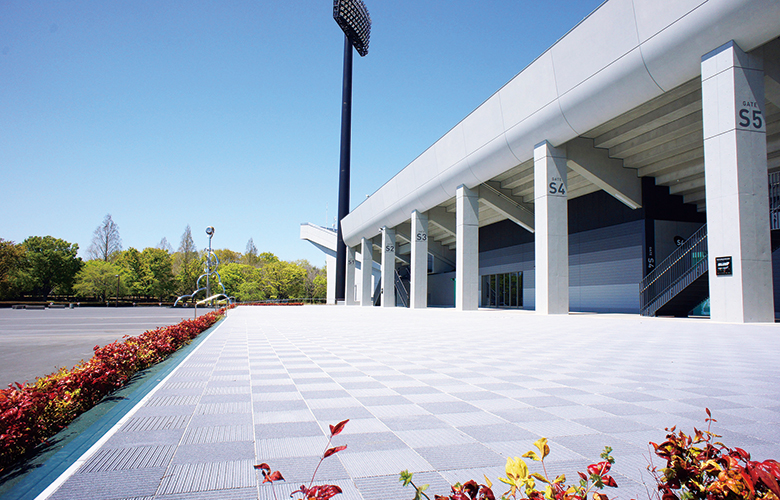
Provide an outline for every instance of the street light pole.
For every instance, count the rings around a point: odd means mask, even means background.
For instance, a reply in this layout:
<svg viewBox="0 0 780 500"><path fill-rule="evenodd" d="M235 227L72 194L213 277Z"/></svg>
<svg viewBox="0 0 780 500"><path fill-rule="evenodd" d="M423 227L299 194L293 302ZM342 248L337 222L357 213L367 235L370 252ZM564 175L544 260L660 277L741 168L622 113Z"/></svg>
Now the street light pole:
<svg viewBox="0 0 780 500"><path fill-rule="evenodd" d="M362 0L334 0L334 18L345 34L342 97L341 136L339 177L339 190L337 224L337 245L335 286L337 303L345 301L346 292L346 246L343 239L341 221L349 212L350 174L351 130L352 74L353 46L361 56L367 55L370 35L371 20L368 12Z"/></svg>
<svg viewBox="0 0 780 500"><path fill-rule="evenodd" d="M119 276L118 274L114 276L117 278L117 285L116 298L115 307L119 308L118 307L118 302L120 283L120 274Z"/></svg>

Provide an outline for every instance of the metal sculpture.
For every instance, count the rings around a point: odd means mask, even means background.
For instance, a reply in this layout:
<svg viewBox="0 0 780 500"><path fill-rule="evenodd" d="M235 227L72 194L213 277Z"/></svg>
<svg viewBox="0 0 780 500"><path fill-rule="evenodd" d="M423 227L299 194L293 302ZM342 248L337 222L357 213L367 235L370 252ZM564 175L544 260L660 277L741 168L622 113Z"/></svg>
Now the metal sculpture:
<svg viewBox="0 0 780 500"><path fill-rule="evenodd" d="M221 282L221 277L217 271L219 264L219 259L212 249L212 238L215 231L213 226L206 227L206 233L209 237L209 245L203 274L199 276L196 282L196 289L191 295L183 295L177 298L173 307L177 306L180 300L185 299L191 299L200 292L206 291L206 298L195 304L196 310L198 303L212 302L217 299L222 298L230 300L226 293L224 285ZM211 275L215 275L218 283L222 290L222 294L211 295ZM206 286L201 288L201 280L206 277Z"/></svg>

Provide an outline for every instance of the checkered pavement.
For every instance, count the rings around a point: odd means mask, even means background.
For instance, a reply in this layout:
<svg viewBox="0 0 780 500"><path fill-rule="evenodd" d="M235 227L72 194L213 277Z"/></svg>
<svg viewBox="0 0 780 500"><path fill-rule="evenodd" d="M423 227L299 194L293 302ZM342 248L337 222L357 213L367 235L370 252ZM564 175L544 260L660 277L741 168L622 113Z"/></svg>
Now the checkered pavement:
<svg viewBox="0 0 780 500"><path fill-rule="evenodd" d="M545 317L526 311L458 311L309 306L281 308L239 307L128 417L122 426L51 495L50 499L273 499L272 492L252 466L265 461L287 479L274 487L280 499L309 481L328 440L328 425L351 419L332 445L348 445L347 449L323 461L315 482L341 486L341 500L411 500L413 489L400 487L398 472L411 470L417 484L430 484L429 492L444 494L453 482L489 477L499 493L507 456L521 456L542 436L549 438L551 453L546 461L548 474L565 473L570 479L598 458L605 445L612 446L616 463L612 470L620 488L606 492L612 497L646 499L652 482L647 470L649 441L663 442L666 427L704 428L705 406L718 421L713 428L727 445L744 447L757 459L780 458L780 325L724 325L706 320L642 318L637 316L575 314Z"/></svg>

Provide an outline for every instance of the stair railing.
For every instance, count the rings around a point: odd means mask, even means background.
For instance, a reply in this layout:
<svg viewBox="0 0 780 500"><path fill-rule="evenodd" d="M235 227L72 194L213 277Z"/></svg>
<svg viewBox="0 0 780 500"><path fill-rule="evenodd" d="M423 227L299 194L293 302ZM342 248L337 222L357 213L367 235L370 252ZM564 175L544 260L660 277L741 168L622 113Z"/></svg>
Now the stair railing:
<svg viewBox="0 0 780 500"><path fill-rule="evenodd" d="M676 295L682 288L677 286L695 270L698 277L708 270L707 257L707 228L705 224L665 259L654 268L640 283L640 314L646 316L653 316L658 309Z"/></svg>
<svg viewBox="0 0 780 500"><path fill-rule="evenodd" d="M773 172L768 175L769 196L770 216L770 226L771 230L776 230L780 229L780 172Z"/></svg>
<svg viewBox="0 0 780 500"><path fill-rule="evenodd" d="M397 270L395 270L395 285L398 297L401 301L403 307L409 307L409 292L403 282Z"/></svg>

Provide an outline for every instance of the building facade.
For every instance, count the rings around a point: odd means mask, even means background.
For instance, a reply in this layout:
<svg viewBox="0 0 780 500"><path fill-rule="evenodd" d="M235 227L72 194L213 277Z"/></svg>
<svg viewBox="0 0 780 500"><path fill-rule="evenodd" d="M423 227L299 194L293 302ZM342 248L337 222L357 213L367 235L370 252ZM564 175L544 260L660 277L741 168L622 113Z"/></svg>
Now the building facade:
<svg viewBox="0 0 780 500"><path fill-rule="evenodd" d="M484 307L519 307L550 315L583 311L686 315L708 298L712 319L730 322L774 322L773 258L770 176L780 168L780 2L775 0L608 0L349 214L340 222L348 249L347 303L388 306L452 306L463 311ZM328 236L323 230L304 224L301 236L311 241Z"/></svg>

